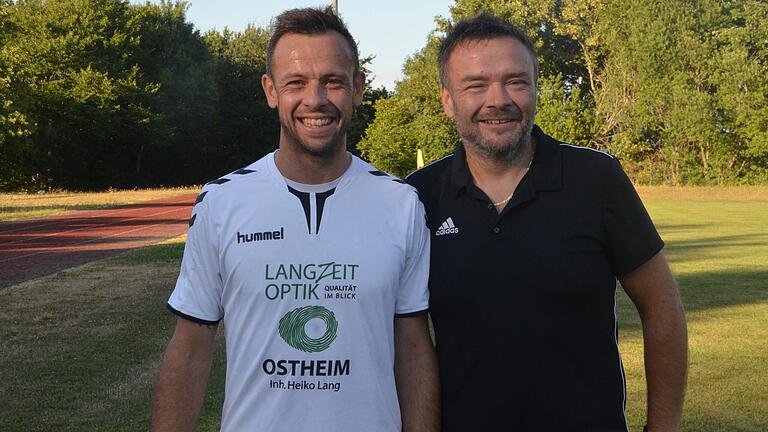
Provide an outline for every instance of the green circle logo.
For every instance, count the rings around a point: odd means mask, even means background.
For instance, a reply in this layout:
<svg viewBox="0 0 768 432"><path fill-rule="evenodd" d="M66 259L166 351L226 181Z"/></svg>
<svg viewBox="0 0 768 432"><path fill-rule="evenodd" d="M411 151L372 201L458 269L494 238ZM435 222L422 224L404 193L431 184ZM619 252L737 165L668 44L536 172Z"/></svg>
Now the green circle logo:
<svg viewBox="0 0 768 432"><path fill-rule="evenodd" d="M333 312L321 306L305 306L293 310L285 314L279 321L279 333L283 340L292 347L301 351L308 352L318 352L326 350L336 338L337 333L338 323ZM319 317L325 324L326 329L323 335L318 338L311 338L307 333L305 328L307 323L311 320Z"/></svg>

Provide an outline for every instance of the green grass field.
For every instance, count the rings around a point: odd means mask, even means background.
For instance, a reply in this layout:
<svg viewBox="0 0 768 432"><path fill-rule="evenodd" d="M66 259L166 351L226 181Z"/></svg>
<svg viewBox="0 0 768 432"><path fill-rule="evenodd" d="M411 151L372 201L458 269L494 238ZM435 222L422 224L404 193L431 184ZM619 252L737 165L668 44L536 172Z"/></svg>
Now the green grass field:
<svg viewBox="0 0 768 432"><path fill-rule="evenodd" d="M759 197L751 201L706 200L683 197L672 199L646 199L646 205L667 244L665 250L680 285L689 325L690 365L683 429L687 431L768 431L768 333L768 200ZM645 398L642 365L642 337L638 318L626 295L620 297L621 347L628 379L628 415L633 426L638 427L643 423Z"/></svg>
<svg viewBox="0 0 768 432"><path fill-rule="evenodd" d="M180 239L0 290L0 431L137 431L147 429L152 389L162 351L173 330L174 318L163 308L177 275L184 240ZM641 188L646 204L666 242L666 251L681 287L689 324L691 366L683 429L690 432L768 431L768 296L768 194L765 189L721 190L706 191ZM642 341L638 317L625 295L620 295L621 348L628 380L628 415L633 431L640 431L644 420L644 381L642 367ZM216 431L223 396L224 360L223 341L219 338L214 369L198 431Z"/></svg>
<svg viewBox="0 0 768 432"><path fill-rule="evenodd" d="M43 216L76 210L84 210L128 204L186 194L196 193L199 188L193 187L157 189L115 190L104 192L72 192L64 191L35 194L11 193L0 193L0 221L7 221L26 218Z"/></svg>

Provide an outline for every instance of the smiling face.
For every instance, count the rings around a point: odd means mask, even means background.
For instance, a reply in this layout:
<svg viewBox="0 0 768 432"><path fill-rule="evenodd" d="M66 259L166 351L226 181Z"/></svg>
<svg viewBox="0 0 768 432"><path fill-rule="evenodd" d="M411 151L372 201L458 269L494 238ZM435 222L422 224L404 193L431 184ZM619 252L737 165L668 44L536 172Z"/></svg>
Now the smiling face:
<svg viewBox="0 0 768 432"><path fill-rule="evenodd" d="M448 116L454 119L467 151L480 157L503 161L511 161L517 158L525 143L530 142L530 135L534 122L536 98L536 81L533 56L522 43L511 37L501 37L485 40L470 40L455 47L446 64L446 84L441 89L441 97L444 110Z"/></svg>
<svg viewBox="0 0 768 432"><path fill-rule="evenodd" d="M361 104L364 79L362 73L355 73L355 61L345 39L335 31L316 35L307 35L290 33L281 37L275 47L271 75L262 76L262 84L270 107L277 108L281 125L280 147L281 151L321 157L331 157L346 152L346 131L351 119L354 106Z"/></svg>

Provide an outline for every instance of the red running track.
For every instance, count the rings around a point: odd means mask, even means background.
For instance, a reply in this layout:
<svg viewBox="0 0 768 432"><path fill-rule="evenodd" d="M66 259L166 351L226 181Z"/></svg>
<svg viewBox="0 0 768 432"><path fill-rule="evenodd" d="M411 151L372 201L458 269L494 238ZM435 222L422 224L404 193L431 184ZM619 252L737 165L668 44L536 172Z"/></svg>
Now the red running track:
<svg viewBox="0 0 768 432"><path fill-rule="evenodd" d="M183 234L187 230L195 195L186 195L105 209L72 212L60 215L16 222L0 223L0 288L56 272L91 261L108 257L129 249L148 245Z"/></svg>

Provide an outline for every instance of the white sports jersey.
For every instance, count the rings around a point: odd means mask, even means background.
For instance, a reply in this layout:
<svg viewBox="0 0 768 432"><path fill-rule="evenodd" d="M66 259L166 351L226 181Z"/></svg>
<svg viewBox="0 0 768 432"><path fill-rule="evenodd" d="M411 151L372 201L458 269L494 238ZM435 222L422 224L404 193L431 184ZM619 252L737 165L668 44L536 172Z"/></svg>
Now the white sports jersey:
<svg viewBox="0 0 768 432"><path fill-rule="evenodd" d="M186 318L210 324L223 319L227 350L226 390L222 419L222 431L400 431L401 423L393 371L394 364L393 317L424 312L428 306L429 233L426 227L423 207L414 189L355 157L335 188L323 193L303 193L289 187L274 163L274 152L247 167L205 186L194 208L178 282L169 300L169 309Z"/></svg>

